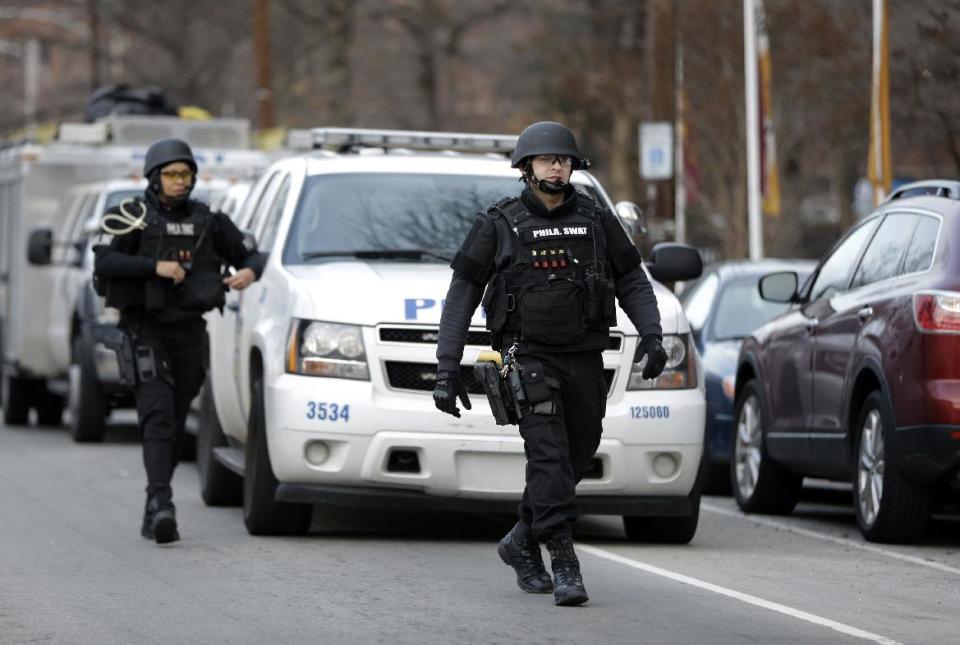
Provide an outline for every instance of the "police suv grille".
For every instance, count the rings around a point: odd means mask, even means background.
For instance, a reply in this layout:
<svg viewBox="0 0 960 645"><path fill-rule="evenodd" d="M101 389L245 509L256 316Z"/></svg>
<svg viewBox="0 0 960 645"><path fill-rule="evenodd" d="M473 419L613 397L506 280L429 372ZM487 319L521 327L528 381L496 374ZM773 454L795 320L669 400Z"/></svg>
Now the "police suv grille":
<svg viewBox="0 0 960 645"><path fill-rule="evenodd" d="M425 329L409 328L380 328L379 333L380 341L389 342L437 344L438 328ZM468 331L466 345L490 347L491 343L491 333L487 331Z"/></svg>
<svg viewBox="0 0 960 645"><path fill-rule="evenodd" d="M379 339L384 342L416 343L425 344L437 344L438 328L379 328ZM491 347L491 333L487 331L468 331L466 345L487 347ZM616 351L620 349L622 340L620 336L610 335L607 349Z"/></svg>
<svg viewBox="0 0 960 645"><path fill-rule="evenodd" d="M423 391L432 391L436 383L436 373L437 365L432 363L416 363L396 361L384 361L388 385L393 389ZM474 377L473 367L460 365L460 377L466 389L469 394L483 394L483 387ZM604 376L607 386L608 394L615 374L613 369L604 369Z"/></svg>
<svg viewBox="0 0 960 645"><path fill-rule="evenodd" d="M436 373L437 365L429 363L414 363L394 361L386 361L385 366L388 384L392 388L397 389L423 391L432 391L436 383ZM469 394L483 394L482 385L475 380L472 366L460 366L460 377Z"/></svg>

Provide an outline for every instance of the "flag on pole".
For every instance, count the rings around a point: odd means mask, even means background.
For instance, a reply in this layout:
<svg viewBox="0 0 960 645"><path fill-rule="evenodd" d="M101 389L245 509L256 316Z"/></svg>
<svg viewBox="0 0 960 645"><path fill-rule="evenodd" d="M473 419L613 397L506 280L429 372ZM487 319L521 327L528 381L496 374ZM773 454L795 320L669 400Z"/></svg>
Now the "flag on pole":
<svg viewBox="0 0 960 645"><path fill-rule="evenodd" d="M760 134L761 194L762 210L765 215L779 218L781 207L781 200L775 134L773 124L772 71L769 42L767 33L763 0L756 0L755 9L755 23L757 50L757 63L759 83L759 122L761 130Z"/></svg>
<svg viewBox="0 0 960 645"><path fill-rule="evenodd" d="M873 64L868 163L868 177L873 189L874 205L878 204L890 193L892 180L890 152L889 76L888 27L888 13L887 0L873 0Z"/></svg>

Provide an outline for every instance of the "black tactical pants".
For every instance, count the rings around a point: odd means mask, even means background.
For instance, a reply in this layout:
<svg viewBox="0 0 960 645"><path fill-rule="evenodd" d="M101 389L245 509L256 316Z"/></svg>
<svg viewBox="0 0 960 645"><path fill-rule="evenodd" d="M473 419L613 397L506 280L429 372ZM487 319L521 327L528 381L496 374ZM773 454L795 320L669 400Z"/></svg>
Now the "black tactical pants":
<svg viewBox="0 0 960 645"><path fill-rule="evenodd" d="M601 351L523 354L518 357L522 365L533 359L542 363L545 375L558 379L560 390L552 392L557 400L554 413L532 413L521 419L519 425L527 460L526 471L526 484L519 510L520 519L531 526L535 537L542 542L558 531L567 530L576 517L575 488L588 468L599 446L606 407L607 385L604 378Z"/></svg>
<svg viewBox="0 0 960 645"><path fill-rule="evenodd" d="M208 339L203 318L197 317L174 323L162 323L145 314L129 327L136 338L136 348L152 348L155 376L144 379L139 373L145 367L138 356L138 383L135 389L135 394L147 481L147 494L170 496L170 485L185 432L185 422L191 402L203 385L208 357Z"/></svg>

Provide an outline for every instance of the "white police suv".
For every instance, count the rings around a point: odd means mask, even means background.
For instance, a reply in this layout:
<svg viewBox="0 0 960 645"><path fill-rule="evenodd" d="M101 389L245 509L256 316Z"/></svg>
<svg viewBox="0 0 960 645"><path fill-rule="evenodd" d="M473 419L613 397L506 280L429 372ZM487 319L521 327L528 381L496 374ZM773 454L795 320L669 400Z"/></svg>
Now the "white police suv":
<svg viewBox="0 0 960 645"><path fill-rule="evenodd" d="M481 310L473 317L461 372L474 406L460 420L436 411L433 401L437 331L451 272L447 265L481 209L523 187L507 159L516 137L396 131L313 129L314 152L274 163L257 182L236 219L241 227L254 234L268 259L262 278L244 291L230 294L222 316L210 319L211 365L198 432L198 460L203 498L209 505L243 503L246 527L256 535L307 531L315 503L514 512L524 486L524 446L515 426L497 426L471 368L477 356L490 345ZM661 377L644 382L632 360L638 333L621 312L603 357L609 390L603 438L591 470L577 488L581 513L622 514L627 534L634 539L688 542L696 530L700 498L698 476L703 440L705 403L697 356L679 303L670 291L655 282L669 362ZM664 244L651 257L650 274L665 280L689 279L701 269L699 255L691 248ZM580 170L571 179L578 188L614 209L598 181Z"/></svg>

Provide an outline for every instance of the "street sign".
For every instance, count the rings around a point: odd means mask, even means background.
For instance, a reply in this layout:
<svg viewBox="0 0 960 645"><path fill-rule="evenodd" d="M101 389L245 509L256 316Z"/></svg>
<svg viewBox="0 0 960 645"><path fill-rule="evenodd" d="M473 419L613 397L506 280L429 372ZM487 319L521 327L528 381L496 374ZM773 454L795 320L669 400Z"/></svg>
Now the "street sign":
<svg viewBox="0 0 960 645"><path fill-rule="evenodd" d="M639 129L640 151L640 173L642 178L646 180L664 180L673 178L673 127L671 122L649 122L641 123Z"/></svg>

